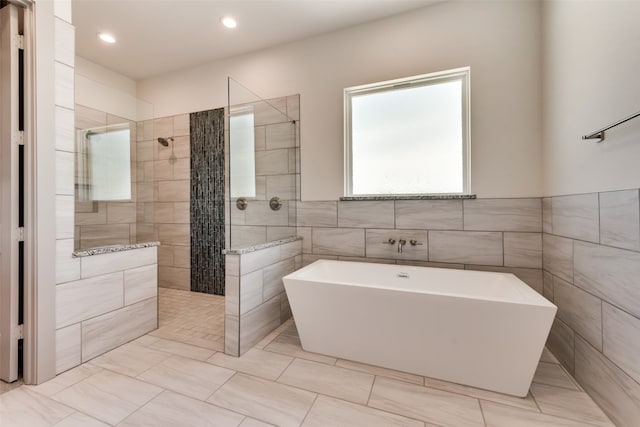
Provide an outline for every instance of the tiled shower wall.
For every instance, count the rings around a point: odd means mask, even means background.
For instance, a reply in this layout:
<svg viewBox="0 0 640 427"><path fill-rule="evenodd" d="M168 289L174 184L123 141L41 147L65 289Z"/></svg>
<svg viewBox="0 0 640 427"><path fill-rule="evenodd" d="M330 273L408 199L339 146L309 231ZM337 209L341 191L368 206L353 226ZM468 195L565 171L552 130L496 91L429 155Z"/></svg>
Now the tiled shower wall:
<svg viewBox="0 0 640 427"><path fill-rule="evenodd" d="M236 199L232 200L230 211L231 231L230 247L239 248L260 244L296 235L295 227L296 223L294 200L300 200L300 116L299 111L300 95L292 95L259 102L252 104L254 113L256 197L248 199L248 207L243 211L238 209L235 204ZM269 200L276 195L282 202L281 210L273 211L269 208ZM296 120L295 124L289 120ZM280 112L286 112L286 116Z"/></svg>
<svg viewBox="0 0 640 427"><path fill-rule="evenodd" d="M543 211L544 295L558 306L558 313L549 338L549 347L563 364L618 426L637 426L640 419L640 204L639 189L633 190L583 194L548 198L543 199Z"/></svg>
<svg viewBox="0 0 640 427"><path fill-rule="evenodd" d="M185 290L190 290L190 143L189 114L174 116L145 121L137 123L137 150L136 154L137 166L137 241L160 241L158 252L158 274L159 286ZM163 146L156 141L158 137L173 138L168 147Z"/></svg>
<svg viewBox="0 0 640 427"><path fill-rule="evenodd" d="M350 201L298 202L298 234L303 237L303 264L308 264L318 259L333 259L418 265L513 273L539 292L543 292L542 263L542 202L538 197L518 199ZM408 241L400 254L397 243L400 239ZM395 245L385 244L390 238L397 240ZM409 244L410 239L421 244L414 246Z"/></svg>

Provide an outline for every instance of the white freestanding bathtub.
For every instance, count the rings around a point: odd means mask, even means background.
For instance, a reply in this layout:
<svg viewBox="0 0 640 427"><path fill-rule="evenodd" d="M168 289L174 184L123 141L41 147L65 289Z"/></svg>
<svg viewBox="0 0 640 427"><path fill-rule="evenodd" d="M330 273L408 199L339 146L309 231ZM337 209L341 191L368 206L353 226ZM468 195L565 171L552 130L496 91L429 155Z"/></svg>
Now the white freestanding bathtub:
<svg viewBox="0 0 640 427"><path fill-rule="evenodd" d="M557 309L554 305L512 274L408 266L320 260L283 278L286 291L304 350L523 397L526 396Z"/></svg>

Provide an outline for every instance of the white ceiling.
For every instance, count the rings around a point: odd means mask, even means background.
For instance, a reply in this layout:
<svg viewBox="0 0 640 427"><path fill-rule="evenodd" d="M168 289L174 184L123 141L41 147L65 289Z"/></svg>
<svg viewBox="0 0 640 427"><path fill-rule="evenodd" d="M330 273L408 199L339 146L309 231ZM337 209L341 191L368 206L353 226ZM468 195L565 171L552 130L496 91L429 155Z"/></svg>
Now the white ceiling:
<svg viewBox="0 0 640 427"><path fill-rule="evenodd" d="M76 54L136 80L142 79L201 64L340 29L426 6L437 0L172 0L72 0L73 22L76 29ZM218 20L227 14L237 18L238 26L234 31L224 28ZM111 32L117 39L116 45L107 45L96 38L97 32Z"/></svg>

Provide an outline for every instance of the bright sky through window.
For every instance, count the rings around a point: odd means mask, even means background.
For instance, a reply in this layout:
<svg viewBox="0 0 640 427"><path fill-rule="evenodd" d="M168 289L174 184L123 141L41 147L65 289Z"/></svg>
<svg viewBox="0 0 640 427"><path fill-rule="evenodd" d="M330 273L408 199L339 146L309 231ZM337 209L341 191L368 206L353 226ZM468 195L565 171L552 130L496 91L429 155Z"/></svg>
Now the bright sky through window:
<svg viewBox="0 0 640 427"><path fill-rule="evenodd" d="M368 90L357 90L347 94L351 116L350 129L350 156L351 188L347 190L347 195L400 195L423 194L460 194L465 192L466 130L465 76L459 74L453 78L423 79L411 84L388 85Z"/></svg>

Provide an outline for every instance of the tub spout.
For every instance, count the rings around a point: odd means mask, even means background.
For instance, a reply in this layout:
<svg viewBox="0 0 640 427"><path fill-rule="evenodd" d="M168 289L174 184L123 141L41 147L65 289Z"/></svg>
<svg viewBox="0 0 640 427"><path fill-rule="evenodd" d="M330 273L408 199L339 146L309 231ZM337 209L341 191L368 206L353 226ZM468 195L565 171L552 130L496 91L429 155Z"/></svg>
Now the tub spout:
<svg viewBox="0 0 640 427"><path fill-rule="evenodd" d="M406 240L402 239L399 239L398 244L398 252L401 253L403 252L403 246L407 244Z"/></svg>

